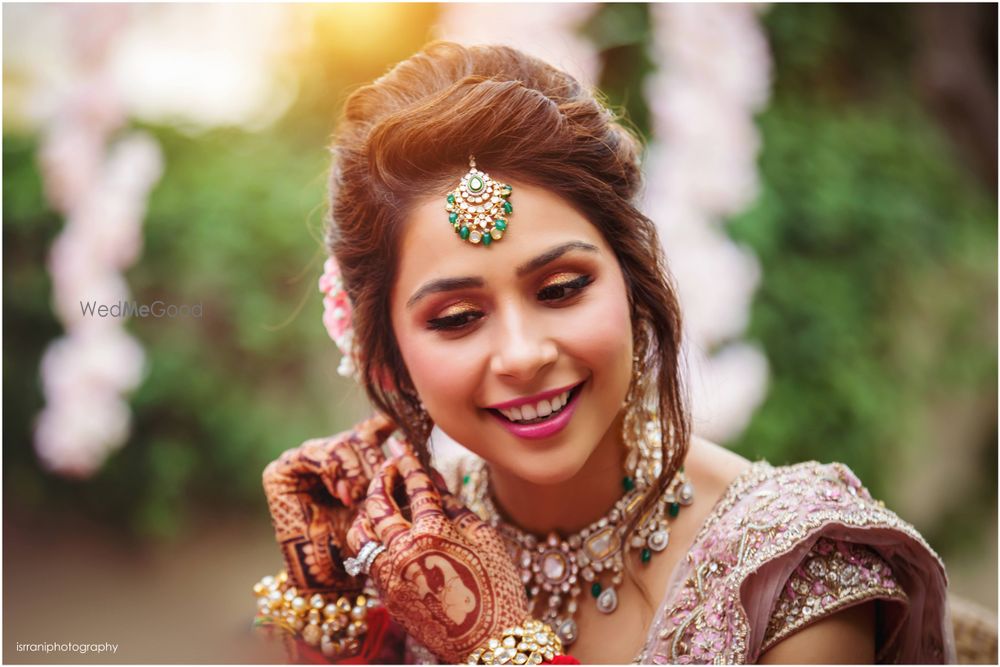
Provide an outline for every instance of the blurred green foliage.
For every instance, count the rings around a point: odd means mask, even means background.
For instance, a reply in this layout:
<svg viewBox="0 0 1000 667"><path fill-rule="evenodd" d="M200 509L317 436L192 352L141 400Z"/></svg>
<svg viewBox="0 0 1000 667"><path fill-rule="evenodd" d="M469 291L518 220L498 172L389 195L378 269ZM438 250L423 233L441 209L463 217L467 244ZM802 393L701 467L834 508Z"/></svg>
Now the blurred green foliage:
<svg viewBox="0 0 1000 667"><path fill-rule="evenodd" d="M599 52L602 64L598 89L605 97L604 102L618 113L622 122L642 136L649 137L651 129L651 113L648 102L642 93L644 79L657 68L650 56L653 36L650 24L649 5L641 3L610 3L600 6L580 28L581 32Z"/></svg>
<svg viewBox="0 0 1000 667"><path fill-rule="evenodd" d="M74 483L41 472L31 445L31 419L42 408L37 366L45 346L62 333L50 310L51 286L44 266L47 249L63 224L44 202L36 161L37 139L11 135L4 140L4 459L8 505L31 511L78 509L143 536L170 537L192 515L211 505L244 506L267 517L258 480L266 462L303 439L340 430L364 410L357 391L335 373L338 355L322 329L316 280L321 270L327 137L346 94L426 42L435 15L425 4L399 9L407 30L363 58L335 40L318 40L291 63L301 93L294 107L273 127L258 133L223 128L192 136L170 127L148 127L164 150L167 171L151 197L142 260L126 275L138 302L202 303L203 319L133 320L127 326L148 352L149 374L131 399L135 419L131 439L91 481ZM910 80L912 42L905 6L840 8L826 5L779 5L763 16L776 63L771 106L758 118L765 143L761 159L762 193L754 207L727 224L732 237L754 249L764 269L748 335L763 346L772 368L769 397L735 447L742 454L780 464L813 458L846 461L879 496L892 488L900 463L929 454L938 421L952 414L942 407L957 402L981 404L996 424L996 200L963 171L944 134L918 102ZM649 8L627 3L602 7L581 30L602 51L604 93L647 136L651 125L641 83L651 70ZM961 503L995 504L995 425L982 449L989 474L963 491ZM957 544L968 534L957 500L935 533L944 544Z"/></svg>
<svg viewBox="0 0 1000 667"><path fill-rule="evenodd" d="M763 344L771 366L770 394L734 448L750 458L762 457L779 464L811 459L845 461L878 496L893 502L892 494L915 462L931 467L953 447L973 448L985 471L996 470L996 336L997 222L995 197L966 172L945 134L919 100L911 75L913 58L912 6L780 5L764 15L776 68L772 101L758 121L764 140L761 160L762 192L754 207L728 224L733 238L752 247L763 267L763 281L755 299L749 336ZM921 527L932 541L947 546L981 540L983 530L966 530L980 518L968 508L996 506L996 479L992 472L969 481L961 492L926 490L953 505L940 510L936 524ZM971 435L963 419L980 420Z"/></svg>

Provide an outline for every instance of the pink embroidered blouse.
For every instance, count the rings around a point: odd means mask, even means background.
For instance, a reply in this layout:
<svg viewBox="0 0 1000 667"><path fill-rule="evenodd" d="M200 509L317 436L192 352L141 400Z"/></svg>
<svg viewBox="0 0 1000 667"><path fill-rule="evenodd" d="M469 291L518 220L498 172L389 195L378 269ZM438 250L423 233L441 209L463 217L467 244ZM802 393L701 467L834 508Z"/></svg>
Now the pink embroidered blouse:
<svg viewBox="0 0 1000 667"><path fill-rule="evenodd" d="M674 574L636 662L657 664L678 663L753 663L770 647L816 620L863 601L877 600L876 657L878 662L927 663L954 662L955 656L946 601L947 580L942 562L914 528L874 499L845 465L808 463L776 468L761 461L747 470L733 482L706 520L682 564Z"/></svg>

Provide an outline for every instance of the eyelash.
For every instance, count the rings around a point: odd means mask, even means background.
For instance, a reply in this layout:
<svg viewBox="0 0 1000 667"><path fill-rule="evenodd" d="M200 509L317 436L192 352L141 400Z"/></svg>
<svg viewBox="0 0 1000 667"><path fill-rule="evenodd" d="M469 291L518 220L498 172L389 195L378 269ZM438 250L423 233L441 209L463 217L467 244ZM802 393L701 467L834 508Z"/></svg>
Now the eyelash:
<svg viewBox="0 0 1000 667"><path fill-rule="evenodd" d="M592 275L582 275L572 280L546 286L539 290L537 297L542 301L565 301L573 296L593 282ZM482 312L470 310L456 314L428 320L428 328L432 330L457 331L465 327L484 316ZM566 295L565 290L573 290L572 294Z"/></svg>
<svg viewBox="0 0 1000 667"><path fill-rule="evenodd" d="M457 330L462 328L483 316L479 311L466 311L458 314L428 320L428 328L435 330Z"/></svg>
<svg viewBox="0 0 1000 667"><path fill-rule="evenodd" d="M569 281L554 284L543 287L538 293L540 300L563 300L568 297L564 293L567 289L578 291L588 286L594 280L591 276L586 274ZM542 297L543 293L551 295L548 298Z"/></svg>

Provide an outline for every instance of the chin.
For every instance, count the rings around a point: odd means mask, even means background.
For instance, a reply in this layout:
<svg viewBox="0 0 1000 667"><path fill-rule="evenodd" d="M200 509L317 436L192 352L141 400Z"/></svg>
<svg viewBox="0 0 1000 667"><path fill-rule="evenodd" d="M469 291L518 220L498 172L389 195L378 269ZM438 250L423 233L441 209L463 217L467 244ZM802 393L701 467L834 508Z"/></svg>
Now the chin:
<svg viewBox="0 0 1000 667"><path fill-rule="evenodd" d="M584 466L588 457L578 452L566 451L566 448L556 448L541 455L533 455L528 454L521 456L507 467L508 471L527 482L540 486L557 485L570 480L578 474ZM497 461L501 465L505 464L501 461Z"/></svg>
<svg viewBox="0 0 1000 667"><path fill-rule="evenodd" d="M534 469L529 471L515 471L517 475L525 481L538 486L548 486L560 484L572 479L579 469L552 469L546 470Z"/></svg>

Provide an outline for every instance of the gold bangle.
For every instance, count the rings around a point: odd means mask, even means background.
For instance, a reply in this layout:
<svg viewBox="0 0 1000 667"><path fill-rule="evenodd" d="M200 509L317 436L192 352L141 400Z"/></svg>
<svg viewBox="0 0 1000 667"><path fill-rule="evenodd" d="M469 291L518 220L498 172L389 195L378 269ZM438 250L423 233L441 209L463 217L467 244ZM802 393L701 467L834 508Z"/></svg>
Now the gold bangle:
<svg viewBox="0 0 1000 667"><path fill-rule="evenodd" d="M301 596L295 587L291 586L286 572L282 571L276 576L265 576L253 588L257 601L258 610L255 619L256 626L277 626L292 635L299 635L310 646L319 647L325 657L348 657L358 653L361 641L368 629L366 619L370 601L363 595L356 596L353 604L348 596L341 596L334 601L333 596L328 597L318 593L308 597Z"/></svg>
<svg viewBox="0 0 1000 667"><path fill-rule="evenodd" d="M499 638L490 639L487 644L475 650L468 656L467 664L513 664L517 665L538 664L563 654L562 642L549 626L530 617L519 626L504 630Z"/></svg>

